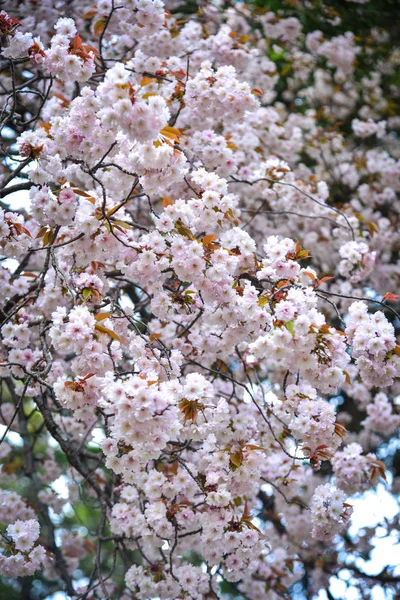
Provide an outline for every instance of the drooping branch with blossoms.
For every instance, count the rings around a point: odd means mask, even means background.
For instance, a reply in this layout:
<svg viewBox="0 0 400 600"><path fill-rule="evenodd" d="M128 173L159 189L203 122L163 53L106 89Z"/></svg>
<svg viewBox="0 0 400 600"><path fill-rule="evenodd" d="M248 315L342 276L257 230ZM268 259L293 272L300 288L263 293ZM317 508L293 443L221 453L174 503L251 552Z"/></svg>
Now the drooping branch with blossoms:
<svg viewBox="0 0 400 600"><path fill-rule="evenodd" d="M71 599L174 600L313 598L323 589L330 600L336 597L332 580L344 582L366 598L376 584L389 599L399 592L399 576L389 562L373 575L368 568L377 528L354 532L349 528L360 497L377 486L398 495L400 471L398 455L400 348L395 332L398 327L400 146L399 141L397 28L390 18L391 0L379 5L373 0L254 3L130 0L11 2L0 15L1 54L0 279L0 395L0 590L7 598L46 599L57 593ZM390 539L399 527L395 516L376 525Z"/></svg>

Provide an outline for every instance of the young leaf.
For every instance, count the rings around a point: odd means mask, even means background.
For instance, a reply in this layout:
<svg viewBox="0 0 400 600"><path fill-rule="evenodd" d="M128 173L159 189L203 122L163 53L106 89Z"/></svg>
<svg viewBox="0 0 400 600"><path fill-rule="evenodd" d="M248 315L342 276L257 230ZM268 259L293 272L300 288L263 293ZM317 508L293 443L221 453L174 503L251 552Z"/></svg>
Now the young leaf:
<svg viewBox="0 0 400 600"><path fill-rule="evenodd" d="M112 316L112 313L108 313L104 312L106 313L99 313L95 315L95 320L98 322L106 319Z"/></svg>
<svg viewBox="0 0 400 600"><path fill-rule="evenodd" d="M106 334L116 341L122 342L121 338L112 330L109 329L99 324L96 324L94 329L100 333Z"/></svg>
<svg viewBox="0 0 400 600"><path fill-rule="evenodd" d="M209 245L215 240L216 236L217 235L211 234L207 234L209 235L205 235L202 240L202 244L205 246Z"/></svg>
<svg viewBox="0 0 400 600"><path fill-rule="evenodd" d="M164 196L163 201L162 199L162 204L164 208L168 208L166 207L173 205L173 203L172 199L167 196Z"/></svg>

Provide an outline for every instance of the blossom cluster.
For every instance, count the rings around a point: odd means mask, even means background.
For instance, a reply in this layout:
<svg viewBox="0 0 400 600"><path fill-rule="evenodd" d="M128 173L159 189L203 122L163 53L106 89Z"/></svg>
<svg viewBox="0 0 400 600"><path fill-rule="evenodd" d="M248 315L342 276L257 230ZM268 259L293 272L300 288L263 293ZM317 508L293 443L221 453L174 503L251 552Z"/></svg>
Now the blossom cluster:
<svg viewBox="0 0 400 600"><path fill-rule="evenodd" d="M1 492L0 499L0 523L8 524L2 538L2 551L0 555L0 572L7 577L31 576L39 569L49 563L49 559L46 555L46 549L40 545L35 545L40 533L40 526L34 511L24 501L18 494Z"/></svg>
<svg viewBox="0 0 400 600"><path fill-rule="evenodd" d="M346 333L352 341L353 356L359 369L362 380L367 385L379 387L385 387L392 384L394 378L398 376L400 367L400 357L395 351L397 347L393 325L386 319L383 313L379 312L372 314L368 313L367 303L358 301L353 303L349 308L349 317L346 329Z"/></svg>
<svg viewBox="0 0 400 600"><path fill-rule="evenodd" d="M313 534L322 539L326 537L330 537L334 534L339 533L351 516L352 508L345 501L345 493L339 489L332 488L329 484L325 484L318 487L315 491L311 506L312 510L313 530Z"/></svg>
<svg viewBox="0 0 400 600"><path fill-rule="evenodd" d="M362 447L357 443L351 443L344 447L342 451L336 453L332 460L332 465L337 485L348 494L350 494L364 491L375 485L382 473L383 464L379 462L374 454L370 453L365 456L362 453Z"/></svg>
<svg viewBox="0 0 400 600"><path fill-rule="evenodd" d="M329 576L358 563L369 552L347 542L353 560L343 560L338 541L350 523L353 495L366 492L384 480L387 465L397 476L391 445L381 447L400 427L398 408L400 352L395 333L400 319L395 289L400 277L397 197L400 191L399 118L396 113L399 56L390 30L359 23L361 33L349 30L347 16L363 10L363 0L336 11L321 0L319 16L295 3L258 10L252 4L147 0L89 0L61 3L14 1L0 14L1 60L6 66L0 77L5 102L0 127L7 152L0 166L0 374L1 378L0 509L0 573L4 579L35 576L47 598L61 592L72 598L207 599L233 594L254 600L276 599L301 593L310 598L329 585ZM20 587L21 595L34 584L27 578ZM359 568L360 591L367 591ZM373 533L365 535L368 550Z"/></svg>

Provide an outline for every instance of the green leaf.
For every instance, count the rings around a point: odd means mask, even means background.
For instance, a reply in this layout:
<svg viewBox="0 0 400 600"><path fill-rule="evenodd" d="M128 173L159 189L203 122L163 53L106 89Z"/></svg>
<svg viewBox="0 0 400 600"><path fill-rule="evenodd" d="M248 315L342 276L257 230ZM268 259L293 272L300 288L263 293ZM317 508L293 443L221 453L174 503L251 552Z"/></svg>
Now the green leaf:
<svg viewBox="0 0 400 600"><path fill-rule="evenodd" d="M82 295L85 301L89 300L91 298L92 294L92 290L89 288L84 288L82 292Z"/></svg>
<svg viewBox="0 0 400 600"><path fill-rule="evenodd" d="M293 337L295 336L294 326L294 322L293 320L285 323L286 327Z"/></svg>

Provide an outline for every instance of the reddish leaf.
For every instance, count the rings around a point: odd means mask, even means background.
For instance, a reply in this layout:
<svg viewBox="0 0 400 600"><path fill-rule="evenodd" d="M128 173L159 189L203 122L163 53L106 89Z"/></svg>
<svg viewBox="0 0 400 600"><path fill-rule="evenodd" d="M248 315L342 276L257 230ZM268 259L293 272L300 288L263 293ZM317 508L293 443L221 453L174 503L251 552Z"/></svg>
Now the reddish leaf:
<svg viewBox="0 0 400 600"><path fill-rule="evenodd" d="M166 208L169 206L173 205L173 203L172 199L166 196L165 195L162 201L163 207Z"/></svg>
<svg viewBox="0 0 400 600"><path fill-rule="evenodd" d="M48 135L51 129L51 124L49 123L44 122L40 122L39 125L41 128L45 130ZM55 94L56 96L58 95L56 94Z"/></svg>
<svg viewBox="0 0 400 600"><path fill-rule="evenodd" d="M47 226L41 228L35 238L36 239L38 239L44 236L48 229Z"/></svg>
<svg viewBox="0 0 400 600"><path fill-rule="evenodd" d="M97 10L95 9L91 10L90 10L83 15L84 20L85 19L88 19L96 15L97 14Z"/></svg>
<svg viewBox="0 0 400 600"><path fill-rule="evenodd" d="M94 34L95 36L99 36L104 30L107 19L103 17L99 18L94 25Z"/></svg>
<svg viewBox="0 0 400 600"><path fill-rule="evenodd" d="M349 385L351 385L351 381L349 373L346 371L344 371L346 383Z"/></svg>
<svg viewBox="0 0 400 600"><path fill-rule="evenodd" d="M112 208L107 212L107 216L110 217L118 211L125 203L126 202L121 202Z"/></svg>
<svg viewBox="0 0 400 600"><path fill-rule="evenodd" d="M312 281L315 281L316 279L315 275L312 273L308 271L304 271L304 274L308 276Z"/></svg>
<svg viewBox="0 0 400 600"><path fill-rule="evenodd" d="M204 246L206 246L210 244L215 240L216 236L213 234L209 234L204 236L202 242Z"/></svg>
<svg viewBox="0 0 400 600"><path fill-rule="evenodd" d="M96 324L94 329L100 333L106 334L116 341L122 342L121 338L112 330L109 329L99 324Z"/></svg>
<svg viewBox="0 0 400 600"><path fill-rule="evenodd" d="M84 44L83 47L86 53L91 52L96 56L100 56L100 52L99 51L96 47L90 45ZM88 57L87 54L86 57Z"/></svg>
<svg viewBox="0 0 400 600"><path fill-rule="evenodd" d="M98 322L103 320L112 316L112 313L108 313L104 312L106 313L99 313L95 315L95 320Z"/></svg>
<svg viewBox="0 0 400 600"><path fill-rule="evenodd" d="M397 295L389 292L383 296L382 301L397 301L398 297Z"/></svg>
<svg viewBox="0 0 400 600"><path fill-rule="evenodd" d="M320 279L319 279L315 286L316 287L325 282L330 280L334 279L334 276L327 276Z"/></svg>
<svg viewBox="0 0 400 600"><path fill-rule="evenodd" d="M141 78L140 85L142 87L143 87L151 83L156 82L157 82L157 78L153 77L145 76Z"/></svg>

